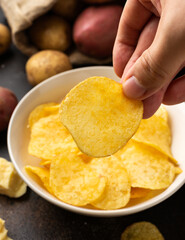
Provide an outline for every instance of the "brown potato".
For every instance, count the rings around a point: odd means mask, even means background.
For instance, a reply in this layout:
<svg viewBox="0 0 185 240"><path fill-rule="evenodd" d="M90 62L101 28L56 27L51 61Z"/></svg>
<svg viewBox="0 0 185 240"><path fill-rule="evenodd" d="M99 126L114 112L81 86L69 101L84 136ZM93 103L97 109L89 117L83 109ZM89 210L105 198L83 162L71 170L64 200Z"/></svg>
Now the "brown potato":
<svg viewBox="0 0 185 240"><path fill-rule="evenodd" d="M78 0L57 0L57 1L54 5L52 9L53 12L69 20L75 19L73 18L77 15L78 9Z"/></svg>
<svg viewBox="0 0 185 240"><path fill-rule="evenodd" d="M4 26L6 25L0 23L0 55L1 55L6 52L9 47L11 43L11 35L10 31L7 26Z"/></svg>
<svg viewBox="0 0 185 240"><path fill-rule="evenodd" d="M28 80L29 81L31 85L35 85L54 75L64 71L69 70L72 68L71 64L67 55L61 52L53 50L44 50L35 54L31 57L28 60L26 64L26 72Z"/></svg>
<svg viewBox="0 0 185 240"><path fill-rule="evenodd" d="M58 16L52 15L44 15L36 20L33 24L28 31L31 40L36 47L41 50L50 49L55 50L64 51L68 49L71 43L71 32L70 25L62 18Z"/></svg>
<svg viewBox="0 0 185 240"><path fill-rule="evenodd" d="M79 16L76 21L74 25L73 32L73 38L76 45L79 50L83 53L92 57L103 58L111 56L115 38L116 36L118 26L120 17L123 9L120 5L107 5L105 6L94 6L86 8Z"/></svg>
<svg viewBox="0 0 185 240"><path fill-rule="evenodd" d="M0 87L0 131L5 130L7 127L11 116L13 111L16 106L18 102L18 101L14 93L10 90L6 88L2 87Z"/></svg>

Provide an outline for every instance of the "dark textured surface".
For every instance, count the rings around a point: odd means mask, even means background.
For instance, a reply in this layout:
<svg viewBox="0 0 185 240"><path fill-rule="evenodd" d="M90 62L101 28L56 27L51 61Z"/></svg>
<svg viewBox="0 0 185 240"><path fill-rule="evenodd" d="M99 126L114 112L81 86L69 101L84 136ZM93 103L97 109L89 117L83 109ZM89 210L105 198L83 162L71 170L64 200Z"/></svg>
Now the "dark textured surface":
<svg viewBox="0 0 185 240"><path fill-rule="evenodd" d="M122 232L125 228L127 226L136 221L149 221L156 225L162 233L166 240L185 240L185 186L167 200L155 207L133 215L114 218L96 218L79 215L61 209L49 203L37 195L29 189L25 195L19 199L11 199L4 196L0 196L0 217L6 220L6 227L8 228L10 237L16 240L101 240L119 240ZM12 89L18 98L20 100L26 92L30 90L31 88L26 79L24 67L27 58L20 53L15 47L11 46L10 51L5 55L0 57L0 85ZM0 133L0 156L9 159L6 142L6 132ZM5 23L5 19L0 11L0 21Z"/></svg>

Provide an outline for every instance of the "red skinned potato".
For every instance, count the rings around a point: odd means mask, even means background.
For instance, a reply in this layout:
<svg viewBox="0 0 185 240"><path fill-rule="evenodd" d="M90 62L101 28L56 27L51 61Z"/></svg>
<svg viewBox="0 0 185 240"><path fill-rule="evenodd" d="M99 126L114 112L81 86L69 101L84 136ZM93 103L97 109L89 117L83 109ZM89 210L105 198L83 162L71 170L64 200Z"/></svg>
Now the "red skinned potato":
<svg viewBox="0 0 185 240"><path fill-rule="evenodd" d="M97 58L105 58L111 56L114 43L116 35L120 17L123 9L120 5L108 5L104 6L92 6L85 9L79 16L76 20L74 25L73 32L73 38L76 45L79 50L83 53L89 56Z"/></svg>
<svg viewBox="0 0 185 240"><path fill-rule="evenodd" d="M0 131L5 130L8 126L9 121L13 111L16 106L18 102L18 101L14 93L10 90L6 88L0 87Z"/></svg>

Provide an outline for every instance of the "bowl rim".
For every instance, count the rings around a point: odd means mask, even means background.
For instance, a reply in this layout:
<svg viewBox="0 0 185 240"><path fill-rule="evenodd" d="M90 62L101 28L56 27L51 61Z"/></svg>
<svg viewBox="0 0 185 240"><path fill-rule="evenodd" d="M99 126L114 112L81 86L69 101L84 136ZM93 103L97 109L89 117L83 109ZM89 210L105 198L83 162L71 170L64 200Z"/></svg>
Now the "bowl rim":
<svg viewBox="0 0 185 240"><path fill-rule="evenodd" d="M25 183L36 193L43 198L49 202L57 206L66 210L80 214L85 215L96 217L115 217L129 215L137 213L152 207L162 202L171 196L182 187L185 182L185 173L183 179L178 182L177 186L173 189L169 190L170 186L161 193L150 199L136 205L119 209L113 210L103 210L93 209L82 207L74 206L63 202L50 194L49 195L45 194L45 191L41 191L30 182L29 178L24 175L17 162L12 151L11 142L11 134L15 118L19 109L20 109L24 101L32 95L37 89L41 88L51 82L58 79L60 76L64 76L70 74L76 73L82 71L94 70L98 69L113 70L113 66L90 66L86 67L83 67L70 70L58 74L51 77L40 83L27 92L19 102L16 107L11 117L8 128L7 135L7 143L9 155L12 162L16 170ZM183 107L184 113L185 115L185 110ZM178 106L181 107L182 103Z"/></svg>

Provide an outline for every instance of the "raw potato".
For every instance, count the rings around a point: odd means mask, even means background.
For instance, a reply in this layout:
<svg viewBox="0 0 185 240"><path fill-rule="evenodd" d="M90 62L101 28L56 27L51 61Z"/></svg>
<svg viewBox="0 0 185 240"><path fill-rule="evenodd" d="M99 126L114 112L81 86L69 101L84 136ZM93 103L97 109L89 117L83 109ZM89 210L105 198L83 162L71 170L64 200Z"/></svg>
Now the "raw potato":
<svg viewBox="0 0 185 240"><path fill-rule="evenodd" d="M86 8L79 16L76 21L74 25L73 32L73 38L76 45L79 50L83 53L92 57L99 58L105 58L111 56L114 43L116 35L120 17L123 9L120 5L107 5L105 6L94 6Z"/></svg>
<svg viewBox="0 0 185 240"><path fill-rule="evenodd" d="M6 52L9 47L11 43L11 35L10 31L7 26L4 26L6 25L0 23L0 55L1 55Z"/></svg>
<svg viewBox="0 0 185 240"><path fill-rule="evenodd" d="M63 51L67 50L69 47L71 43L71 32L70 25L61 17L53 15L44 15L36 20L33 24L29 30L29 35L31 40L36 47L41 50L48 49Z"/></svg>
<svg viewBox="0 0 185 240"><path fill-rule="evenodd" d="M5 130L8 126L9 121L13 111L16 106L18 102L18 101L14 93L10 90L6 88L0 87L0 131Z"/></svg>
<svg viewBox="0 0 185 240"><path fill-rule="evenodd" d="M31 85L36 85L39 83L52 76L70 69L72 68L71 64L67 55L61 52L53 50L44 50L35 54L31 57L29 59L26 64L26 72L28 80L29 81Z"/></svg>
<svg viewBox="0 0 185 240"><path fill-rule="evenodd" d="M97 157L102 157L111 155L118 151L122 147L123 147L136 131L142 118L143 110L143 106L142 101L129 99L123 94L122 85L114 80L104 77L97 77L91 77L78 84L68 93L62 102L59 110L62 123L69 131L81 151L90 156Z"/></svg>
<svg viewBox="0 0 185 240"><path fill-rule="evenodd" d="M52 10L53 12L69 20L75 19L74 18L77 14L78 10L77 8L78 4L78 0L57 0L57 1L53 7Z"/></svg>

